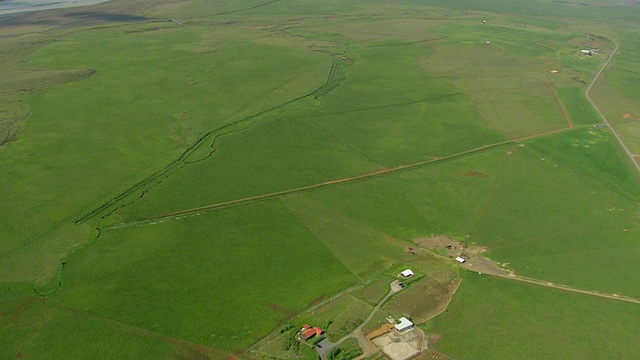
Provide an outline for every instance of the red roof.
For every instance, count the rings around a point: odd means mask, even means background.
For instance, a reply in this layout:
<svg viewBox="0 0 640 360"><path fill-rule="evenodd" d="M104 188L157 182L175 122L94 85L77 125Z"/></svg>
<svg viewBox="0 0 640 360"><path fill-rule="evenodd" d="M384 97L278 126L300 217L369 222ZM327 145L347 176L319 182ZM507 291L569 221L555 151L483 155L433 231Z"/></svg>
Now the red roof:
<svg viewBox="0 0 640 360"><path fill-rule="evenodd" d="M315 336L316 334L316 333L315 329L306 329L302 334L303 339L306 340L307 340Z"/></svg>
<svg viewBox="0 0 640 360"><path fill-rule="evenodd" d="M307 329L302 332L302 336L304 340L307 340L317 335L321 335L325 333L321 328L317 327L310 328L306 323L302 328Z"/></svg>

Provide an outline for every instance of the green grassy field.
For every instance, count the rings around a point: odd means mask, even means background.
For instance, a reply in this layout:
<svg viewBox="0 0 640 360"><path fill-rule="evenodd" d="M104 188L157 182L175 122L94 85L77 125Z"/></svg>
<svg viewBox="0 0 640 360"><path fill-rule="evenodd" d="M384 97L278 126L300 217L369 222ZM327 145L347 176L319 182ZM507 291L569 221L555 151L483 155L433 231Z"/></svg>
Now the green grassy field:
<svg viewBox="0 0 640 360"><path fill-rule="evenodd" d="M634 334L639 330L637 322L628 321L639 314L638 305L577 294L473 274L465 276L458 292L449 307L449 313L444 313L425 325L426 332L442 335L441 340L432 346L437 350L458 358L473 359L479 358L508 359L534 358L539 359L591 359L606 358L633 359L639 350Z"/></svg>
<svg viewBox="0 0 640 360"><path fill-rule="evenodd" d="M602 122L601 118L598 115L588 101L580 88L558 88L557 91L559 96L567 110L568 115L574 125L590 125Z"/></svg>
<svg viewBox="0 0 640 360"><path fill-rule="evenodd" d="M308 321L327 326L332 341L351 332L388 290L388 284L402 269L413 268L418 275L375 316L367 331L384 322L387 315L429 319L460 277L451 263L416 246L415 239L439 235L487 248L485 255L512 268L516 274L590 290L640 298L637 275L639 179L611 134L596 124L602 122L584 92L617 43L621 46L590 94L635 154L640 152L638 66L640 6L616 1L551 2L522 0L361 2L294 0L112 1L90 7L0 17L0 186L4 191L0 216L0 357L47 358L315 358L314 350L294 341L295 328ZM607 358L634 358L633 338L635 305L466 274L450 306L451 317L441 315L426 326L443 337L435 348L458 358ZM167 214L226 202L235 202L214 211L193 211L177 217ZM339 294L343 296L313 312L307 309ZM592 57L578 55L583 48L601 49ZM356 350L352 342L336 358ZM285 191L259 201L249 198Z"/></svg>
<svg viewBox="0 0 640 360"><path fill-rule="evenodd" d="M1 317L3 324L0 328L3 345L0 349L0 355L7 359L26 357L33 358L118 358L173 359L182 357L197 356L198 352L180 345L173 344L160 337L153 337L134 328L132 329L95 316L40 300L33 299L1 304L2 313Z"/></svg>
<svg viewBox="0 0 640 360"><path fill-rule="evenodd" d="M234 351L243 349L316 301L354 283L356 278L281 205L274 202L239 207L230 210L140 227L105 231L95 245L84 253L74 256L64 274L63 286L53 297L65 305L149 330L223 350Z"/></svg>

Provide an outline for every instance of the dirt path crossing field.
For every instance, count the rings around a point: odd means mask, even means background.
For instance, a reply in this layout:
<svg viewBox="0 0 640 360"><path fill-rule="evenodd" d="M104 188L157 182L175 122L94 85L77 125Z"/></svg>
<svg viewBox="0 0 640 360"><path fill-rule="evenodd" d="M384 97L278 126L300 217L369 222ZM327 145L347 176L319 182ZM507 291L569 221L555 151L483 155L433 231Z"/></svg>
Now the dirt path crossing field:
<svg viewBox="0 0 640 360"><path fill-rule="evenodd" d="M604 123L610 130L616 138L627 154L631 160L636 169L640 172L640 163L636 159L634 155L620 136L599 109L590 96L590 92L593 86L600 77L603 71L607 66L617 51L619 47L617 42L612 39L612 41L615 45L615 47L609 56L607 60L600 69L585 92L586 97L593 107L597 112L602 119Z"/></svg>

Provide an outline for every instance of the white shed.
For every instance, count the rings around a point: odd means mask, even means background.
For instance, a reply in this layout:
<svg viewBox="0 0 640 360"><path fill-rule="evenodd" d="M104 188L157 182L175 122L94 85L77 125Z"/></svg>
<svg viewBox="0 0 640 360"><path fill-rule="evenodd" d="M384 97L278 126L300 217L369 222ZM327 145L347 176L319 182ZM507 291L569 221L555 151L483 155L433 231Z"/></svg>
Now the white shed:
<svg viewBox="0 0 640 360"><path fill-rule="evenodd" d="M405 317L401 317L400 319L399 317L399 323L395 325L395 329L399 332L400 332L413 328L414 324L410 320Z"/></svg>
<svg viewBox="0 0 640 360"><path fill-rule="evenodd" d="M400 273L400 275L406 278L408 278L414 275L414 272L410 269L406 269Z"/></svg>
<svg viewBox="0 0 640 360"><path fill-rule="evenodd" d="M460 264L465 262L467 260L464 258L459 256L455 259L459 264L460 262Z"/></svg>

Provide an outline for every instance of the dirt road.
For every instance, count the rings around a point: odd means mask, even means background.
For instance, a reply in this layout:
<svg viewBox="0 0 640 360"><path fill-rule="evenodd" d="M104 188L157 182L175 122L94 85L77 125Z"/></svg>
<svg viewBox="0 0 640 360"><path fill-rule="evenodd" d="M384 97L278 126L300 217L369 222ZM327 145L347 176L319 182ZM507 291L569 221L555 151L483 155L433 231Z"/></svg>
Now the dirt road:
<svg viewBox="0 0 640 360"><path fill-rule="evenodd" d="M622 295L614 294L603 293L595 291L583 290L570 287L566 285L558 284L553 283L541 280L518 276L510 276L489 274L489 275L496 276L511 280L528 283L551 288L562 290L570 292L582 294L604 298L626 302L640 304L640 300Z"/></svg>
<svg viewBox="0 0 640 360"><path fill-rule="evenodd" d="M638 171L640 173L640 163L636 160L634 155L620 136L612 126L594 102L590 96L590 92L593 86L600 77L603 71L607 66L617 51L619 46L617 42L612 39L612 41L615 45L614 49L609 56L607 60L600 69L590 84L585 93L588 100L599 115L602 119L604 123L610 130L616 138L627 154Z"/></svg>
<svg viewBox="0 0 640 360"><path fill-rule="evenodd" d="M522 282L571 292L604 298L632 303L640 304L640 300L623 295L603 293L597 291L577 289L566 285L553 283L548 281L520 276L511 273L501 268L488 258L480 257L468 259L465 263L460 265L462 268L471 271L486 275L498 277L510 280ZM477 262L474 260L483 260Z"/></svg>
<svg viewBox="0 0 640 360"><path fill-rule="evenodd" d="M351 339L355 339L363 350L363 354L355 359L362 359L375 354L378 350L366 337L363 332L364 327L369 323L376 313L389 298L396 293L403 289L398 285L398 281L393 281L390 285L390 290L371 312L367 318L350 334L344 337L335 343L325 343L322 349L318 351L321 359L324 360L326 356L336 347L337 347L345 341Z"/></svg>

